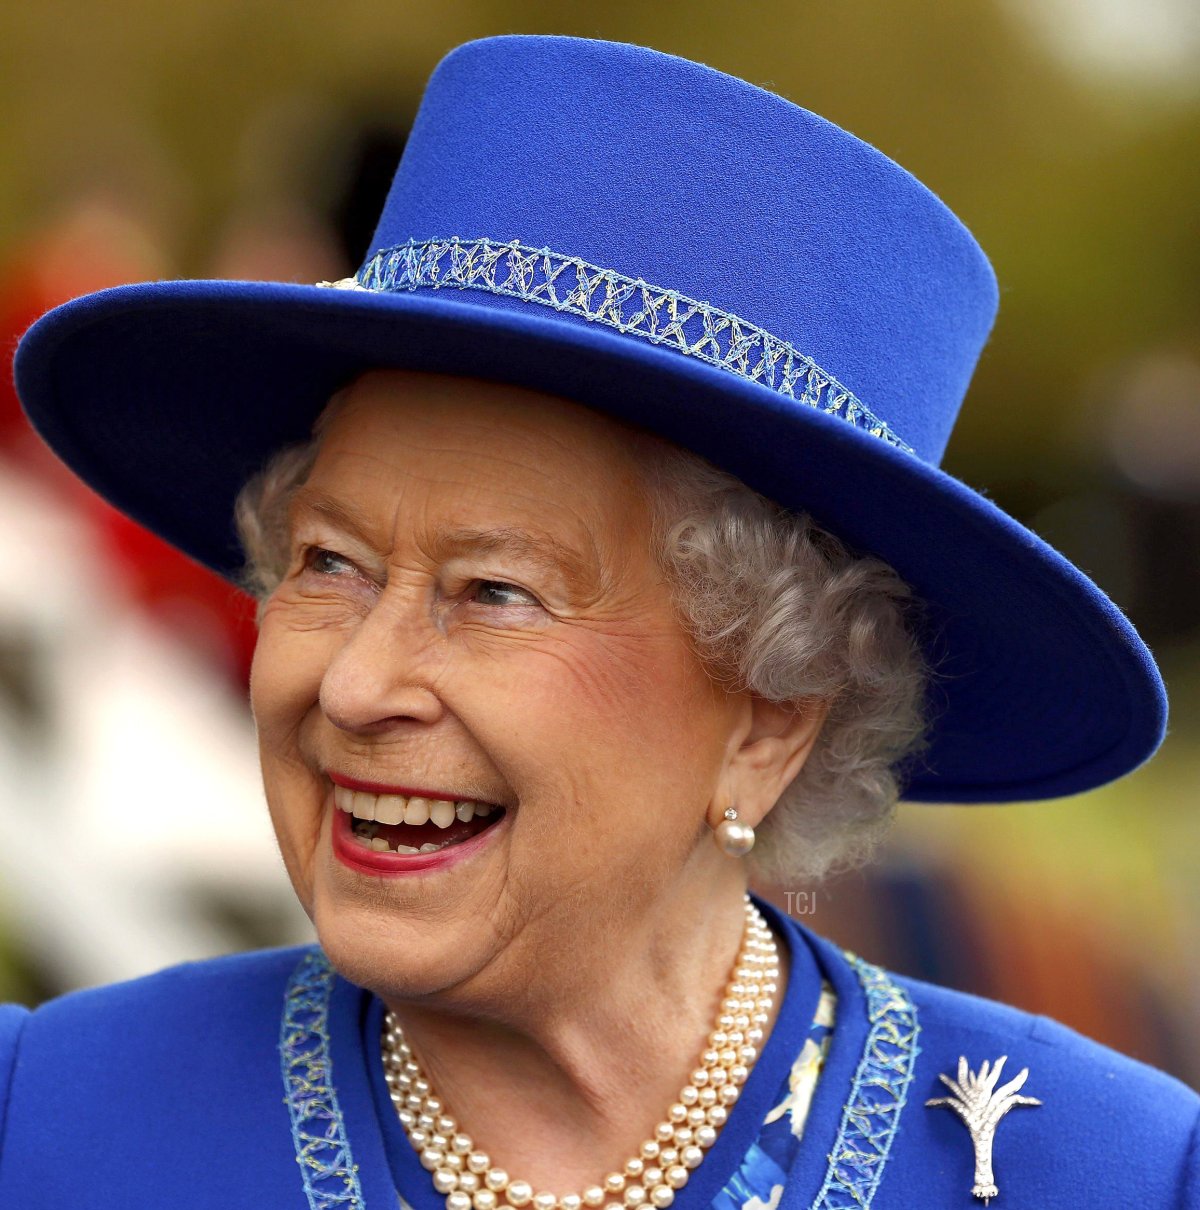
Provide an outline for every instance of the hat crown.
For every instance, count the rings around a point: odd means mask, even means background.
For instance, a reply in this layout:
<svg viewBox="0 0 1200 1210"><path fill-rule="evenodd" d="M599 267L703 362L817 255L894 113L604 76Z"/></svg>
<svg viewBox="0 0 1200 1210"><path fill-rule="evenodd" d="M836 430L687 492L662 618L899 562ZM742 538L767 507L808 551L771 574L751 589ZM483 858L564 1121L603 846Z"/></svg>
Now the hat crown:
<svg viewBox="0 0 1200 1210"><path fill-rule="evenodd" d="M367 257L412 240L477 239L542 248L711 305L788 343L852 392L926 461L939 462L996 309L997 291L990 264L969 232L935 195L882 153L819 116L741 80L684 59L629 45L573 38L517 35L468 42L443 59L430 81ZM467 306L526 307L528 303L472 293ZM560 322L586 322L558 313Z"/></svg>

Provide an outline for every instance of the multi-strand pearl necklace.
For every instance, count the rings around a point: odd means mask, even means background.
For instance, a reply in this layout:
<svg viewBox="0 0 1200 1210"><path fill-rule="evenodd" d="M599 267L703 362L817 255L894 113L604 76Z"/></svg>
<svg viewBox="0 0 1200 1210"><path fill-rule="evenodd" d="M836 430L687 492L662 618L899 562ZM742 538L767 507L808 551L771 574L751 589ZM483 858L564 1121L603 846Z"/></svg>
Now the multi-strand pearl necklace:
<svg viewBox="0 0 1200 1210"><path fill-rule="evenodd" d="M666 1210L713 1145L758 1056L777 987L779 973L777 949L773 934L747 895L745 902L746 924L741 947L722 999L719 1014L699 1062L653 1135L624 1166L582 1192L560 1195L535 1191L529 1182L511 1177L474 1144L436 1094L408 1044L393 1013L386 1014L383 1041L384 1064L391 1097L409 1139L450 1210L595 1210L618 1205L631 1210Z"/></svg>

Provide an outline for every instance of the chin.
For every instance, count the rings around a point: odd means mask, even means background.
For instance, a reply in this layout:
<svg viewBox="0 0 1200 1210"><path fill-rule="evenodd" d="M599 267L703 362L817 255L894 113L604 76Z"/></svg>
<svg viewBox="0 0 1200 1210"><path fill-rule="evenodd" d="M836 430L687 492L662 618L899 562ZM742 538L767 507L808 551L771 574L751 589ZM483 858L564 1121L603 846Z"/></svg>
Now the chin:
<svg viewBox="0 0 1200 1210"><path fill-rule="evenodd" d="M339 974L351 982L390 1000L426 998L466 981L482 966L483 956L475 954L473 946L453 928L432 930L415 921L384 919L382 908L362 903L353 906L331 902L318 893L313 919L320 945Z"/></svg>

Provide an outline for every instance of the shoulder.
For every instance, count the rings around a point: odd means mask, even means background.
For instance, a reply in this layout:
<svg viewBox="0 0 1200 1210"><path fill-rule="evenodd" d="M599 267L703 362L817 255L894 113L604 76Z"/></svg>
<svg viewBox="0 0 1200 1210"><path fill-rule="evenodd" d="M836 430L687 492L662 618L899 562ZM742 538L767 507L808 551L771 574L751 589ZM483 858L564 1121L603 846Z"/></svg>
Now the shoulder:
<svg viewBox="0 0 1200 1210"><path fill-rule="evenodd" d="M288 979L312 948L294 947L189 963L126 982L70 993L32 1010L0 1009L0 1205L11 1182L25 1183L35 1174L43 1189L59 1191L58 1202L47 1196L46 1204L72 1204L69 1184L89 1177L77 1161L86 1155L91 1177L133 1171L151 1138L165 1169L173 1156L181 1173L191 1161L186 1147L216 1116L230 1128L226 1146L237 1152L239 1135L252 1139L255 1117L276 1112L281 1103L278 1041ZM288 1139L286 1160L294 1164Z"/></svg>
<svg viewBox="0 0 1200 1210"><path fill-rule="evenodd" d="M0 1076L6 1061L11 1073L10 1086L44 1067L59 1069L66 1062L77 1072L86 1072L98 1065L109 1068L135 1053L141 1066L152 1064L156 1056L166 1059L184 1037L194 1046L245 1033L253 1021L278 1023L284 989L291 973L310 948L292 947L185 963L128 981L73 992L46 1002L32 1011L5 1005L0 1012Z"/></svg>
<svg viewBox="0 0 1200 1210"><path fill-rule="evenodd" d="M31 1015L30 1010L17 1005L7 1004L0 1004L0 1143L3 1139L7 1107L9 1098L9 1090L21 1037Z"/></svg>
<svg viewBox="0 0 1200 1210"><path fill-rule="evenodd" d="M993 1115L994 1132L980 1143L1006 1205L1013 1210L1078 1205L1117 1210L1130 1206L1200 1210L1200 1096L1166 1074L1090 1040L1058 1022L999 1003L889 972L858 959L792 921L810 944L839 996L834 1040L853 1038L854 1064L842 1063L845 1080L842 1131L858 1137L879 1183L872 1210L972 1203L977 1145L962 1118L943 1102L952 1093L940 1077L957 1078L961 1063L978 1077L985 1061L991 1074L1003 1058L997 1089L1029 1071L1022 1085L1009 1088L1040 1103L1015 1105L1001 1116Z"/></svg>
<svg viewBox="0 0 1200 1210"><path fill-rule="evenodd" d="M24 1073L33 1062L74 1060L87 1066L99 1056L113 1056L132 1046L145 1052L154 1037L175 1039L185 1035L200 1042L235 1027L241 1028L259 1007L276 1020L286 981L307 949L298 946L185 963L131 980L68 993L30 1011L6 1005L0 1012L0 1074L6 1061Z"/></svg>
<svg viewBox="0 0 1200 1210"><path fill-rule="evenodd" d="M1200 1095L1173 1077L1084 1036L1057 1021L987 999L897 975L891 976L915 1004L922 1033L919 1046L927 1060L969 1049L984 1058L1008 1054L1013 1073L1026 1065L1031 1069L1029 1093L1033 1095L1035 1075L1064 1096L1085 1097L1096 1107L1112 1098L1125 1106L1145 1104L1163 1122L1177 1116L1191 1124L1200 1110Z"/></svg>
<svg viewBox="0 0 1200 1210"><path fill-rule="evenodd" d="M997 1126L995 1146L998 1179L1004 1169L1012 1189L1024 1188L1031 1204L1051 1204L1067 1190L1092 1205L1200 1206L1198 1139L1200 1132L1200 1096L1175 1078L1098 1043L1049 1018L913 979L891 976L916 1007L919 1050L905 1114L907 1130L928 1154L970 1160L969 1135L952 1110L925 1104L950 1092L939 1077L956 1078L961 1060L976 1075L985 1061L992 1070L1004 1058L1001 1085L1028 1069L1020 1094L1039 1100L1038 1106L1017 1105Z"/></svg>
<svg viewBox="0 0 1200 1210"><path fill-rule="evenodd" d="M26 1032L35 1036L69 1023L90 1022L94 1028L114 1020L128 1022L130 1013L174 1016L194 1014L211 1021L229 1015L228 1010L244 1011L245 1003L280 990L309 947L293 947L252 952L184 963L131 980L73 992L44 1003L29 1014Z"/></svg>

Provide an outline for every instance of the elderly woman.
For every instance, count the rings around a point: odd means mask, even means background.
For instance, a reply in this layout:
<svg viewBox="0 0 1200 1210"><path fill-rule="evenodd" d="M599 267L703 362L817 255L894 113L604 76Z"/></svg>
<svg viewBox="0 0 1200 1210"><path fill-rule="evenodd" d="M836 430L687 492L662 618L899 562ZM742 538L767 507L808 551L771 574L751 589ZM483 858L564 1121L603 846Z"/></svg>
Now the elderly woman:
<svg viewBox="0 0 1200 1210"><path fill-rule="evenodd" d="M784 886L865 857L901 793L923 800L998 801L1075 792L1117 777L1151 755L1164 729L1163 691L1151 658L1123 617L1079 571L936 465L994 312L995 286L983 253L937 198L872 148L788 102L700 66L637 48L558 38L498 38L460 48L434 74L365 267L335 288L204 282L142 284L75 301L36 324L17 357L18 384L29 412L58 453L112 501L260 596L261 630L251 684L268 804L289 876L320 946L216 960L0 1016L0 1205L18 1207L404 1207L419 1210L916 1207L1200 1206L1194 1093L1047 1020L901 978L844 953L746 893L752 875Z"/></svg>

